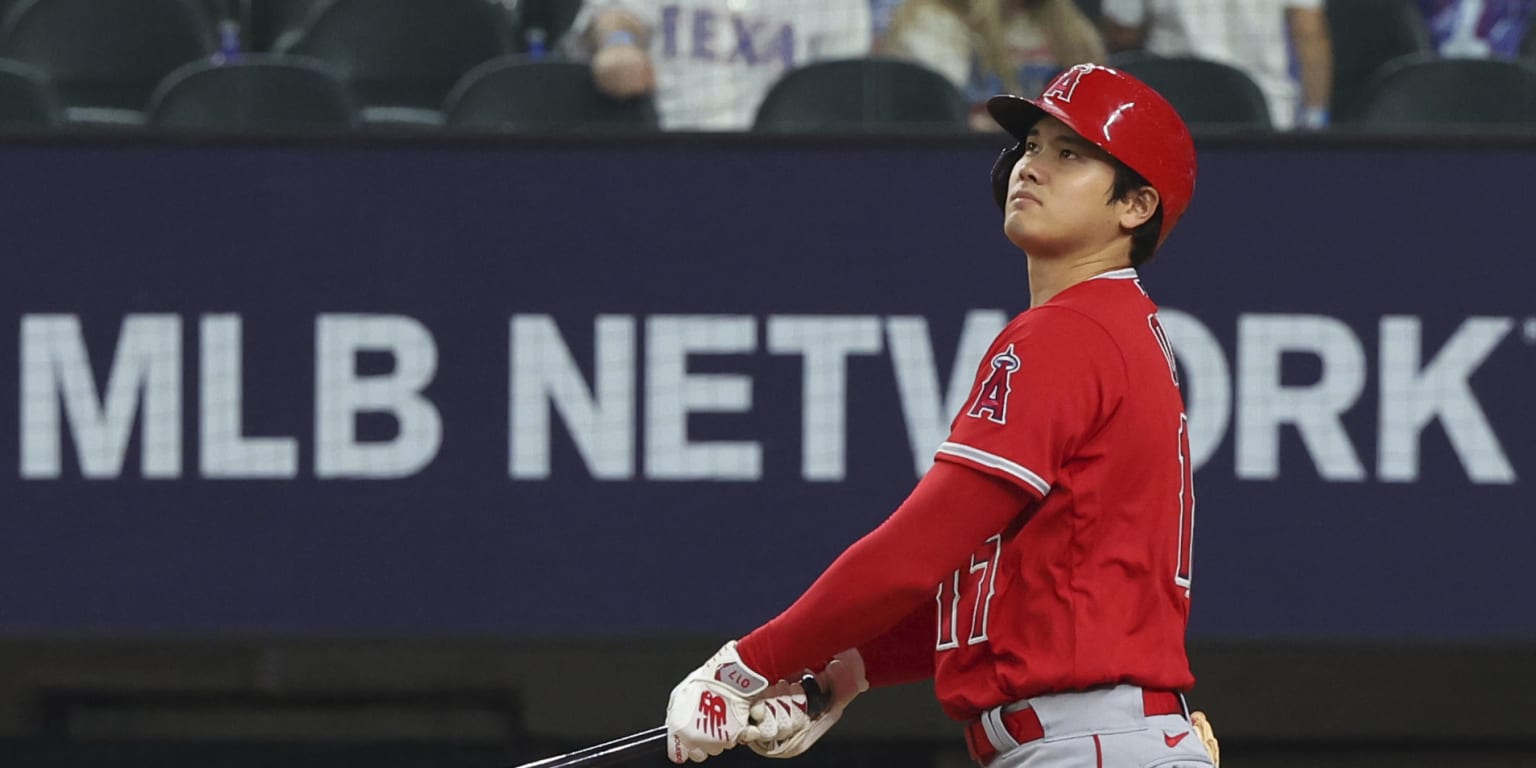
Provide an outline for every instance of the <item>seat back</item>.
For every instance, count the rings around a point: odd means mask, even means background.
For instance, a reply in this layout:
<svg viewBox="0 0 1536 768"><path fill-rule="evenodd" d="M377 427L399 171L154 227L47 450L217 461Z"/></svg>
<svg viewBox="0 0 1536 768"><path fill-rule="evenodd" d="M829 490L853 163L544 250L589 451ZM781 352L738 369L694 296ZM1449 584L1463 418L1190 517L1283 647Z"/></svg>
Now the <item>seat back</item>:
<svg viewBox="0 0 1536 768"><path fill-rule="evenodd" d="M60 124L62 117L59 105L45 76L37 70L19 62L0 60L0 130L13 130L46 129Z"/></svg>
<svg viewBox="0 0 1536 768"><path fill-rule="evenodd" d="M1163 95L1175 108L1188 125L1202 127L1267 129L1273 126L1264 94L1254 81L1242 70L1220 62L1188 56L1163 57L1141 52L1118 54L1110 58L1110 64L1140 79Z"/></svg>
<svg viewBox="0 0 1536 768"><path fill-rule="evenodd" d="M158 82L179 66L212 54L215 48L211 23L196 4L180 0L17 0L0 25L0 57L18 60L37 68L48 77L65 106L90 106L142 111Z"/></svg>
<svg viewBox="0 0 1536 768"><path fill-rule="evenodd" d="M1441 58L1434 54L1417 54L1394 60L1383 66L1366 85L1360 97L1358 120L1362 127L1380 130L1411 130L1416 128L1536 126L1536 68L1526 62L1495 59Z"/></svg>
<svg viewBox="0 0 1536 768"><path fill-rule="evenodd" d="M162 127L233 131L313 129L346 129L359 126L358 113L340 77L321 62L293 57L248 55L233 63L196 62L178 69L161 84L152 99L148 111L150 124Z"/></svg>
<svg viewBox="0 0 1536 768"><path fill-rule="evenodd" d="M247 26L246 35L250 48L255 51L271 51L279 47L280 41L286 36L296 35L308 19L322 8L329 0L240 0L248 12L242 20Z"/></svg>
<svg viewBox="0 0 1536 768"><path fill-rule="evenodd" d="M298 36L280 52L322 59L339 71L365 106L397 106L439 110L450 89L465 73L482 62L511 52L510 34L503 11L484 0L333 0L309 17Z"/></svg>
<svg viewBox="0 0 1536 768"><path fill-rule="evenodd" d="M963 95L943 75L913 62L895 59L868 58L815 62L789 71L771 87L756 113L753 130L763 132L934 131L966 131L968 126L969 107Z"/></svg>
<svg viewBox="0 0 1536 768"><path fill-rule="evenodd" d="M531 61L523 57L511 56L490 61L472 70L451 93L447 101L447 121L450 126L463 129L535 132L627 130L649 131L657 128L657 114L650 98L616 100L598 91L593 83L590 66L584 63L563 61Z"/></svg>
<svg viewBox="0 0 1536 768"><path fill-rule="evenodd" d="M1416 0L1331 0L1325 4L1332 42L1333 68L1331 110L1334 123L1345 123L1356 119L1361 91L1377 70L1390 60L1407 55L1432 51L1432 42Z"/></svg>

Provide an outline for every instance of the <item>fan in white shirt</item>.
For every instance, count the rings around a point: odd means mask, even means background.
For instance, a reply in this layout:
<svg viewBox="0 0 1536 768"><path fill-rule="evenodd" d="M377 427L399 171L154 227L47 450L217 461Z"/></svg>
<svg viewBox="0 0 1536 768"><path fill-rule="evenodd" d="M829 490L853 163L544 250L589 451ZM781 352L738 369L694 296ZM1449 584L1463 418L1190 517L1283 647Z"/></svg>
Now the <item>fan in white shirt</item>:
<svg viewBox="0 0 1536 768"><path fill-rule="evenodd" d="M1264 92L1275 127L1285 129L1298 125L1311 128L1326 126L1331 93L1332 47L1322 0L1102 0L1105 39L1112 51L1141 48L1160 55L1191 55L1232 65L1246 72ZM1291 49L1295 52L1299 81L1292 75Z"/></svg>
<svg viewBox="0 0 1536 768"><path fill-rule="evenodd" d="M598 88L617 98L653 93L662 128L676 130L741 130L751 127L757 108L773 83L789 70L816 60L866 56L872 38L869 0L610 0L588 6L573 25L576 53L590 55Z"/></svg>

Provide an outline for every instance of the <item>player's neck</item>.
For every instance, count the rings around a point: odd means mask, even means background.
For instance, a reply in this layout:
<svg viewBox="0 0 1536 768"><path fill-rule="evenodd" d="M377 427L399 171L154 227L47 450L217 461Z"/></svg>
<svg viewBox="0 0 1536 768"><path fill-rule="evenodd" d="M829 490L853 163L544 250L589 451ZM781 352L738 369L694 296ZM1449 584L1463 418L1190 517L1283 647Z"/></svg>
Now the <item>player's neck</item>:
<svg viewBox="0 0 1536 768"><path fill-rule="evenodd" d="M1103 273L1132 266L1128 254L1123 247L1112 247L1101 250L1064 256L1038 257L1031 255L1028 259L1028 268L1031 302L1031 308L1041 306L1066 289Z"/></svg>

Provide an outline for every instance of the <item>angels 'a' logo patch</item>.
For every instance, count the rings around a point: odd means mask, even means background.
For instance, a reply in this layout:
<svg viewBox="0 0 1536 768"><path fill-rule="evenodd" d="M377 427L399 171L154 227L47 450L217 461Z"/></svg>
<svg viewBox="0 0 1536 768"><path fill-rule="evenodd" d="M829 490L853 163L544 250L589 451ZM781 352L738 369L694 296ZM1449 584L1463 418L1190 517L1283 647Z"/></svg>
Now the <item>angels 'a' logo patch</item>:
<svg viewBox="0 0 1536 768"><path fill-rule="evenodd" d="M967 415L973 418L986 418L999 424L1006 424L1008 400L1011 390L1011 375L1020 368L1020 361L1014 351L1014 347L1011 343L1006 349L993 357L990 362L991 370L987 377L980 386L974 401L968 410Z"/></svg>
<svg viewBox="0 0 1536 768"><path fill-rule="evenodd" d="M1067 69L1054 80L1043 94L1042 98L1049 98L1069 104L1083 76L1093 70L1093 65L1079 64Z"/></svg>

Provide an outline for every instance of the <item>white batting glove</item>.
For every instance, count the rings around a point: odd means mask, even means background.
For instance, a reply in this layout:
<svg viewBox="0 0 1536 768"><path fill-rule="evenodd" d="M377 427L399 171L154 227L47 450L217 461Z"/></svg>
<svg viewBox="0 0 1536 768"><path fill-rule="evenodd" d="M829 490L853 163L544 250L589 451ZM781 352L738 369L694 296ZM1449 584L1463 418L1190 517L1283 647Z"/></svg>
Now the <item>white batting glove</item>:
<svg viewBox="0 0 1536 768"><path fill-rule="evenodd" d="M739 738L739 743L750 744L757 742L773 742L780 739L786 739L807 728L810 722L806 692L798 683L779 681L764 692L752 705L750 711L750 723Z"/></svg>
<svg viewBox="0 0 1536 768"><path fill-rule="evenodd" d="M752 699L769 688L767 680L741 662L734 640L727 643L702 666L687 676L672 690L667 707L666 720L669 759L675 763L700 762L734 746L748 725Z"/></svg>
<svg viewBox="0 0 1536 768"><path fill-rule="evenodd" d="M814 720L790 718L788 729L776 718L774 735L749 740L744 737L743 742L757 754L772 758L788 758L798 756L807 750L839 720L842 713L855 697L868 689L863 660L856 649L849 649L836 655L831 663L817 676L817 680L829 700L827 710ZM792 694L763 700L760 704L766 717L770 712L782 711L786 707L792 709L804 705L803 692L798 700Z"/></svg>

